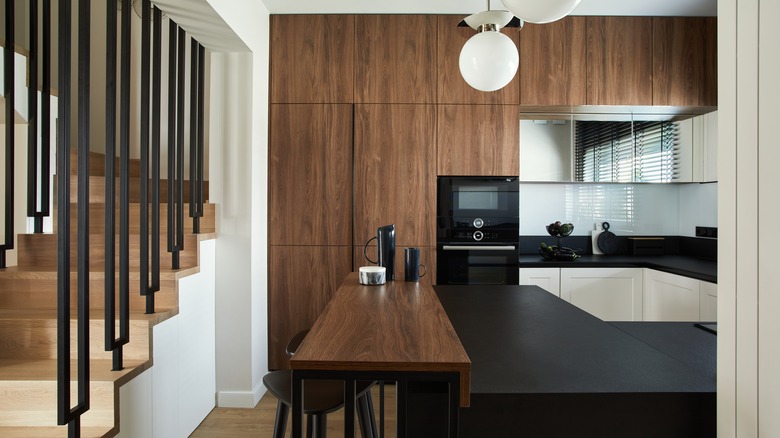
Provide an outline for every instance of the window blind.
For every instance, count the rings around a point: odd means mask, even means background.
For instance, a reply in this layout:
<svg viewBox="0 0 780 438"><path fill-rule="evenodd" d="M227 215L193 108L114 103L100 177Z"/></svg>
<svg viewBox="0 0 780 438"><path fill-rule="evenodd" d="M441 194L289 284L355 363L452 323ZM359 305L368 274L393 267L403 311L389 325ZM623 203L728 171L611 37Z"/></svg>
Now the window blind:
<svg viewBox="0 0 780 438"><path fill-rule="evenodd" d="M575 121L575 177L576 181L595 182L672 182L679 176L679 129L677 123L666 121L632 121L615 122L593 121Z"/></svg>

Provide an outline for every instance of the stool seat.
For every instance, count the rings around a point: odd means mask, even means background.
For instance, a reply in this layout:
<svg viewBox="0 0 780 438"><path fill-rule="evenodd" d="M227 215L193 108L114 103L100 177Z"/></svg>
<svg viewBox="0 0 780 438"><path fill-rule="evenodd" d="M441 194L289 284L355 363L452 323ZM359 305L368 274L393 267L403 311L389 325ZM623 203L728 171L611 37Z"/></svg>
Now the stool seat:
<svg viewBox="0 0 780 438"><path fill-rule="evenodd" d="M304 413L318 415L327 414L337 410L344 405L344 382L336 380L309 380L304 382ZM292 403L292 385L291 372L286 370L268 372L263 378L263 382L266 387L276 398L289 407ZM356 397L361 398L374 382L356 382Z"/></svg>

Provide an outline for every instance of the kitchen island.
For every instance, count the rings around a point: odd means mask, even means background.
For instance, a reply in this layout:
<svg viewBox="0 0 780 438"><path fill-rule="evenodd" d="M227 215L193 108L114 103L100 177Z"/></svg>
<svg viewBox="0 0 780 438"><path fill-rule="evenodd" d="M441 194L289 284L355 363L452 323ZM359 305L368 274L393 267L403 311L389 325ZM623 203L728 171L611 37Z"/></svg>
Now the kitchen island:
<svg viewBox="0 0 780 438"><path fill-rule="evenodd" d="M472 362L471 407L461 410L460 437L706 437L715 436L716 424L715 335L695 327L692 323L606 323L535 286L435 286L436 292Z"/></svg>

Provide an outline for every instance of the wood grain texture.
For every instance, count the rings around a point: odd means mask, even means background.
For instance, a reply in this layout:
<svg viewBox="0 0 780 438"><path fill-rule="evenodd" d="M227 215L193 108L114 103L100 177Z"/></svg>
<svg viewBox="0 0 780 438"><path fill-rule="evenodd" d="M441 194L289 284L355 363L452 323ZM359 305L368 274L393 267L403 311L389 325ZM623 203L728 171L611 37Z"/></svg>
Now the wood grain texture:
<svg viewBox="0 0 780 438"><path fill-rule="evenodd" d="M289 363L293 369L340 370L356 370L458 372L461 376L461 406L469 406L471 363L435 292L429 283L396 281L376 286L366 286L358 284L358 273L351 273L346 278Z"/></svg>
<svg viewBox="0 0 780 438"><path fill-rule="evenodd" d="M436 247L428 247L417 245L396 246L395 270L395 281L404 281L405 277L404 260L404 247L416 247L420 249L420 257L421 263L425 266L425 270L421 268L419 272L425 272L425 275L419 281L426 282L436 286L436 277L437 261ZM364 258L364 245L359 245L354 247L354 265L352 271L357 272L359 267L374 265ZM366 250L368 255L373 260L377 260L377 251L376 246L373 241Z"/></svg>
<svg viewBox="0 0 780 438"><path fill-rule="evenodd" d="M352 173L352 105L340 104L301 104L295 105L280 104L272 105L271 114L269 198L270 244L275 245L351 245Z"/></svg>
<svg viewBox="0 0 780 438"><path fill-rule="evenodd" d="M439 15L438 20L437 47L438 86L438 102L449 104L518 104L520 97L519 79L524 73L522 59L520 63L519 72L508 85L499 90L492 92L479 91L468 85L460 73L459 64L460 53L465 43L477 33L469 27L457 27L458 23L463 20L463 15ZM500 31L511 38L517 48L518 47L521 31L516 28L505 28Z"/></svg>
<svg viewBox="0 0 780 438"><path fill-rule="evenodd" d="M587 17L587 105L652 105L652 17Z"/></svg>
<svg viewBox="0 0 780 438"><path fill-rule="evenodd" d="M270 246L269 257L270 262L269 273L268 313L269 333L269 369L283 369L288 367L288 359L285 353L285 346L294 335L311 327L327 304L343 279L350 272L352 264L351 246Z"/></svg>
<svg viewBox="0 0 780 438"><path fill-rule="evenodd" d="M355 116L355 209L354 244L361 244L376 234L377 227L389 224L396 224L396 246L411 245L434 246L435 241L436 176L435 171L435 107L431 105L356 105Z"/></svg>
<svg viewBox="0 0 780 438"><path fill-rule="evenodd" d="M354 15L271 15L271 59L270 63L271 85L270 90L272 103L349 103L353 102L354 64Z"/></svg>
<svg viewBox="0 0 780 438"><path fill-rule="evenodd" d="M355 103L435 103L438 75L436 68L436 37L437 21L435 15L359 15L355 17L356 52L355 75Z"/></svg>
<svg viewBox="0 0 780 438"><path fill-rule="evenodd" d="M717 106L717 19L713 17L653 17L653 104L664 106Z"/></svg>
<svg viewBox="0 0 780 438"><path fill-rule="evenodd" d="M541 25L533 24L526 24L521 31L519 46L520 50L520 103L524 105L582 105L586 103L586 17L566 17L555 22Z"/></svg>
<svg viewBox="0 0 780 438"><path fill-rule="evenodd" d="M503 176L519 176L519 106L485 105L439 105L437 121L438 155L438 175L476 176L480 175Z"/></svg>

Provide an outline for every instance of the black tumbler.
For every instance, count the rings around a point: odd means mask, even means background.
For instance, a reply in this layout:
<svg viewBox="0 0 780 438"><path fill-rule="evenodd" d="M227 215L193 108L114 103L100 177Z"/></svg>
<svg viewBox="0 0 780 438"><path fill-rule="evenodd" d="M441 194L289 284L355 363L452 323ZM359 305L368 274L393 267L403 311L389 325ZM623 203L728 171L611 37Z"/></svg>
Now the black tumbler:
<svg viewBox="0 0 780 438"><path fill-rule="evenodd" d="M424 265L420 264L420 248L405 248L404 251L405 275L405 281L417 282L426 273L426 269ZM420 274L421 267L424 271Z"/></svg>

